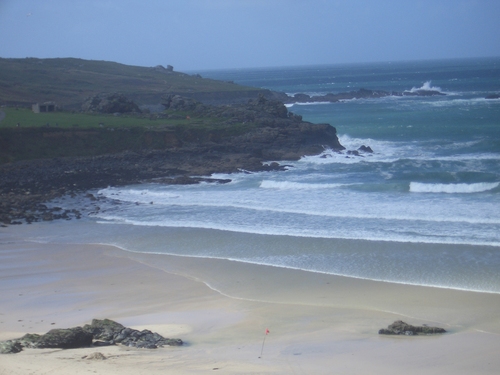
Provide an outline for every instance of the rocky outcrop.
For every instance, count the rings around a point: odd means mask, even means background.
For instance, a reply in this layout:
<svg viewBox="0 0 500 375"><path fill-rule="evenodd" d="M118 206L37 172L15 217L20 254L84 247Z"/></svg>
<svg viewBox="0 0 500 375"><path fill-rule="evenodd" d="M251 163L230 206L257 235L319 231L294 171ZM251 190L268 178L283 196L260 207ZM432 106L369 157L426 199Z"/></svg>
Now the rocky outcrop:
<svg viewBox="0 0 500 375"><path fill-rule="evenodd" d="M8 340L6 341L0 342L0 354L14 354L19 352L22 351L22 345L18 342L15 340Z"/></svg>
<svg viewBox="0 0 500 375"><path fill-rule="evenodd" d="M378 333L386 335L404 335L409 336L418 335L422 335L441 334L447 332L443 328L435 327L430 327L426 325L418 326L414 326L406 323L402 321L396 321L386 328L388 329L380 329Z"/></svg>
<svg viewBox="0 0 500 375"><path fill-rule="evenodd" d="M98 346L120 344L131 347L153 349L164 346L180 346L183 344L182 340L178 339L165 338L158 334L147 330L140 331L126 327L114 321L107 319L102 320L94 319L90 325L85 325L83 328L84 331L92 335L94 339L94 345Z"/></svg>
<svg viewBox="0 0 500 375"><path fill-rule="evenodd" d="M161 65L157 65L157 66L150 68L153 70L157 72L163 73L167 74L173 72L174 69L172 65L167 65L167 68Z"/></svg>
<svg viewBox="0 0 500 375"><path fill-rule="evenodd" d="M174 95L173 94L162 97L162 101L161 103L165 108L166 110L181 111L191 111L195 109L200 103L194 99L185 97L180 95Z"/></svg>
<svg viewBox="0 0 500 375"><path fill-rule="evenodd" d="M171 95L180 95L203 103L207 105L221 106L225 105L244 104L251 100L257 99L261 95L269 99L282 101L282 102L288 98L287 94L272 91L266 89L250 88L247 90L241 89L237 90L217 91L213 91L203 92L205 91L179 92L174 91L167 93ZM159 100L154 97L155 103ZM153 102L151 97L148 102ZM231 83L237 87L238 85ZM224 82L227 84L230 82Z"/></svg>
<svg viewBox="0 0 500 375"><path fill-rule="evenodd" d="M373 153L373 151L370 146L367 146L363 145L359 147L358 150L359 151L366 153Z"/></svg>
<svg viewBox="0 0 500 375"><path fill-rule="evenodd" d="M82 105L82 112L99 113L129 113L131 112L140 113L141 111L137 105L133 101L129 99L124 95L119 93L101 93L87 98Z"/></svg>
<svg viewBox="0 0 500 375"><path fill-rule="evenodd" d="M67 349L83 347L89 347L92 343L92 335L82 329L82 327L73 327L75 328L61 329L54 329L42 335L32 334L27 334L16 341L23 347L28 348L56 348Z"/></svg>
<svg viewBox="0 0 500 375"><path fill-rule="evenodd" d="M107 319L102 320L94 319L91 324L88 324L83 327L77 327L65 329L54 329L42 335L34 334L27 334L19 339L5 341L0 343L0 354L19 353L24 348L32 348L36 349L47 348L53 348L70 349L94 346L102 346L119 344L130 347L152 349L165 346L179 346L183 345L182 339L170 338L165 338L157 333L146 330L139 331L134 329L128 328L114 321Z"/></svg>
<svg viewBox="0 0 500 375"><path fill-rule="evenodd" d="M123 330L126 328L126 327L119 323L109 319L105 319L101 320L97 319L93 319L91 323L84 325L83 329L87 332L92 335L95 340L111 341Z"/></svg>
<svg viewBox="0 0 500 375"><path fill-rule="evenodd" d="M248 100L245 104L240 103L216 106L212 105L204 104L194 99L179 95L167 95L162 98L162 104L167 111L192 112L199 117L216 118L231 123L258 122L265 125L269 124L269 120L276 122L280 120L287 120L302 121L302 117L289 112L286 107L281 101L267 98L263 95L259 95L257 98ZM261 122L267 120L267 123Z"/></svg>

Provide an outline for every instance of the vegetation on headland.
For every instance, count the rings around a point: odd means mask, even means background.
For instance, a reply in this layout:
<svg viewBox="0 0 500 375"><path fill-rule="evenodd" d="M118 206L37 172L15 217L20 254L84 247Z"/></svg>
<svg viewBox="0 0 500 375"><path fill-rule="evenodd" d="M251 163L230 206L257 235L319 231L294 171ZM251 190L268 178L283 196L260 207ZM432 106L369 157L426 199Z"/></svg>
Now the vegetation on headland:
<svg viewBox="0 0 500 375"><path fill-rule="evenodd" d="M0 163L43 158L95 156L117 152L162 149L181 146L181 142L198 139L213 139L241 134L255 127L255 123L228 123L219 119L190 112L166 112L160 115L122 114L118 116L111 114L97 114L62 112L56 112L36 114L26 108L3 108L6 117L0 122Z"/></svg>
<svg viewBox="0 0 500 375"><path fill-rule="evenodd" d="M42 59L33 58L19 59L0 59L0 114L0 163L41 158L91 156L121 152L127 150L135 151L175 147L180 144L172 138L187 140L240 134L254 127L256 123L248 122L228 121L209 114L180 109L161 112L161 101L165 96L184 95L211 103L224 103L245 102L268 91L177 72L170 66L142 67L125 65L113 62L85 60L70 58ZM97 113L81 112L82 106L87 99L103 92L118 92L139 105L154 106L156 111L152 114L147 107L140 113ZM55 102L57 111L36 114L31 111L31 104L49 102Z"/></svg>
<svg viewBox="0 0 500 375"><path fill-rule="evenodd" d="M109 128L116 127L134 127L139 126L143 127L152 126L160 126L161 123L166 123L166 120L160 121L156 119L143 116L131 115L124 115L116 116L112 114L108 114L72 112L65 112L61 111L37 114L32 112L29 108L16 108L8 107L0 109L5 113L5 118L0 123L0 129L11 128L57 128L62 129L85 128L99 128L105 126ZM168 124L185 124L188 122L184 117L183 119L168 120Z"/></svg>
<svg viewBox="0 0 500 375"><path fill-rule="evenodd" d="M162 96L166 94L192 95L198 100L206 102L214 100L224 100L241 97L245 98L254 97L266 90L238 85L233 83L204 78L198 75L190 75L174 71L171 67L164 68L163 66L149 67L130 66L114 62L64 58L43 59L33 58L18 59L10 58L0 58L0 105L13 105L30 106L34 103L39 102L54 101L60 107L66 110L79 110L84 100L90 96L100 92L120 92L138 104L158 104Z"/></svg>

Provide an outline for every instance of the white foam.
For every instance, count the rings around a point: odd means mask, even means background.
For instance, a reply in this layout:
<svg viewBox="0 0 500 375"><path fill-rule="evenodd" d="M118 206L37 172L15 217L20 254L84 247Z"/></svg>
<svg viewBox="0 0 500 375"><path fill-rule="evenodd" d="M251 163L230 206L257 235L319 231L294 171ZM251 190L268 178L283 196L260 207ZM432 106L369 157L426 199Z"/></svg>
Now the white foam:
<svg viewBox="0 0 500 375"><path fill-rule="evenodd" d="M317 230L309 230L298 233L287 227L260 227L244 225L229 225L226 223L220 223L201 221L181 221L168 219L152 221L143 221L118 217L110 215L101 215L96 222L99 224L124 224L147 227L193 228L217 230L231 232L275 236L282 236L302 238L343 239L352 240L364 240L386 242L390 242L438 244L447 244L485 246L500 247L500 242L476 240L467 240L465 241L451 237L436 237L420 236L410 237L399 234L393 234L389 236L387 234L370 231L365 232L355 231L332 231L328 232Z"/></svg>
<svg viewBox="0 0 500 375"><path fill-rule="evenodd" d="M444 100L432 101L424 101L420 104L428 105L436 107L448 107L455 106L467 108L469 106L492 105L492 104L497 105L500 103L500 99L487 99L483 97L481 98L457 99L453 99L449 100L449 99Z"/></svg>
<svg viewBox="0 0 500 375"><path fill-rule="evenodd" d="M408 91L413 93L415 92L422 91L433 91L442 92L441 88L436 86L435 87L431 85L431 80L424 82L422 86L418 88L414 87L410 90Z"/></svg>
<svg viewBox="0 0 500 375"><path fill-rule="evenodd" d="M488 191L497 188L500 184L500 182L492 183L454 184L433 184L414 182L410 182L410 192L423 193L444 193L453 194L457 193L461 194L466 193L476 193Z"/></svg>
<svg viewBox="0 0 500 375"><path fill-rule="evenodd" d="M340 143L347 149L339 152L335 150L327 149L319 155L305 156L299 160L306 163L322 164L338 163L345 164L353 164L363 162L394 162L400 159L409 157L414 158L416 151L416 145L409 143L402 143L377 140L368 138L364 139L360 138L354 138L344 134L338 136ZM360 156L349 155L346 150L356 150L363 145L373 148L374 153L368 153L360 152ZM418 152L421 154L421 150Z"/></svg>
<svg viewBox="0 0 500 375"><path fill-rule="evenodd" d="M298 102L286 105L289 108L295 105L300 106L318 105L332 104L331 103L331 102L326 101L324 102Z"/></svg>
<svg viewBox="0 0 500 375"><path fill-rule="evenodd" d="M310 97L314 97L327 95L329 93L327 92L317 91L315 92L307 91L305 92L300 92L286 93L289 97L293 98L296 94L304 94L309 96Z"/></svg>
<svg viewBox="0 0 500 375"><path fill-rule="evenodd" d="M307 183L288 181L283 181L263 180L260 185L260 187L266 189L289 190L303 190L322 189L326 189L337 188L345 184L329 183Z"/></svg>
<svg viewBox="0 0 500 375"><path fill-rule="evenodd" d="M161 191L155 191L148 189L131 189L109 188L98 190L98 195L102 195L108 198L113 199L117 199L121 201L139 202L143 202L145 201L149 202L153 199L166 199L179 198L181 195L169 192Z"/></svg>
<svg viewBox="0 0 500 375"><path fill-rule="evenodd" d="M265 214L261 218L272 216L279 214L301 215L303 220L309 220L306 218L318 217L351 220L366 220L407 222L432 223L458 223L496 225L500 224L500 218L494 215L490 217L486 214L480 217L464 216L460 214L460 210L444 211L444 207L437 207L434 211L420 209L421 204L415 203L407 206L405 212L386 210L383 206L379 206L376 201L369 199L361 203L366 207L364 211L357 211L354 206L336 207L338 200L331 195L319 194L329 201L325 202L314 199L309 201L305 198L306 204L291 205L286 202L290 200L296 201L303 194L300 188L293 191L288 187L288 194L294 194L281 199L277 196L259 195L260 199L256 200L244 195L233 195L227 192L211 196L205 195L190 195L166 205L173 207L181 208L212 209L210 208L237 210L247 210L247 214L240 212L242 218L252 212ZM157 222L158 216L143 213L141 221L148 221L153 225L159 225L164 219ZM96 217L116 219L129 217L127 215L110 217L106 210L97 213ZM198 214L194 211L189 217L208 219L202 214ZM306 227L292 229L297 236ZM351 194L343 195L345 202L350 201ZM175 214L171 211L165 220L170 220ZM307 187L311 193L319 189ZM272 191L272 188L267 188L266 191ZM248 220L252 220L250 214ZM343 185L338 183L337 187Z"/></svg>

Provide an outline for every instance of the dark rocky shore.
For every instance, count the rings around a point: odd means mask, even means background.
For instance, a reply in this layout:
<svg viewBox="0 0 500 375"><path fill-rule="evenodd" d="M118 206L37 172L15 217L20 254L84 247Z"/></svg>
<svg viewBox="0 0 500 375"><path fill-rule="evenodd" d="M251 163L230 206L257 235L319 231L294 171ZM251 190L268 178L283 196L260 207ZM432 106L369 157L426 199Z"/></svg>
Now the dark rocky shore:
<svg viewBox="0 0 500 375"><path fill-rule="evenodd" d="M216 172L226 173L283 169L278 163L262 164L267 161L297 160L304 155L320 154L326 147L339 151L345 149L338 141L335 128L327 124L314 124L303 121L301 117L288 112L282 103L261 97L244 105L214 107L177 97L166 98L165 106L171 109L196 111L200 114L218 118L225 124L248 122L254 124L243 132L208 133L202 129L176 134L158 131L151 133L153 137L169 139L161 149L144 148L90 157L63 157L22 161L0 165L0 224L5 225L46 220L79 218L81 214L77 210L65 211L58 208L48 208L44 203L60 196L77 194L93 189L139 183L153 180L166 184L183 183L196 183L202 180L191 176L208 176ZM94 131L86 138L100 136L98 131ZM61 141L70 142L72 138L67 137ZM213 182L228 182L207 179Z"/></svg>

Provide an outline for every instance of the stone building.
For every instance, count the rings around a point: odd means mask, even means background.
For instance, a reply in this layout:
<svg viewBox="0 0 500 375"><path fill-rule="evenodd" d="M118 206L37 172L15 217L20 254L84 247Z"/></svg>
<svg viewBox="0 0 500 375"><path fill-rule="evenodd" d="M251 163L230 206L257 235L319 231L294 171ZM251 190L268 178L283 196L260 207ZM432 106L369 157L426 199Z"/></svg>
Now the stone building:
<svg viewBox="0 0 500 375"><path fill-rule="evenodd" d="M36 103L32 105L32 111L35 113L54 112L56 111L57 107L55 103L56 102L45 102L41 104L40 103Z"/></svg>

